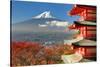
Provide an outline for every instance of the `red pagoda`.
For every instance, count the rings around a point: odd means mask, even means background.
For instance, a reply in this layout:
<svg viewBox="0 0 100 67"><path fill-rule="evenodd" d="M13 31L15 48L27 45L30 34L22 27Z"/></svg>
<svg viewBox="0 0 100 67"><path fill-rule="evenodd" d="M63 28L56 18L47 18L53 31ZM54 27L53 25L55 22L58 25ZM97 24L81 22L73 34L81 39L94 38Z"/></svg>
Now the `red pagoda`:
<svg viewBox="0 0 100 67"><path fill-rule="evenodd" d="M74 21L74 23L70 26L68 27L71 29L75 29L79 30L79 35L81 35L84 39L75 43L71 44L73 45L75 50L77 51L75 52L78 52L82 54L84 58L91 58L95 60L96 60L96 6L82 5L74 5L74 7L70 10L69 15L72 16L76 16L76 15L81 17L76 21Z"/></svg>

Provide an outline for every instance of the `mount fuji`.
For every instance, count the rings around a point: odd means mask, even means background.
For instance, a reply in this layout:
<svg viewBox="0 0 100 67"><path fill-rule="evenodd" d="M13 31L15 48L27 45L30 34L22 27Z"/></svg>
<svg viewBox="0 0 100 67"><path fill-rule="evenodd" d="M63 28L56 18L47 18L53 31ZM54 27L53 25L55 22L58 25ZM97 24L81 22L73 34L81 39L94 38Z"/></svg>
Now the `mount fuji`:
<svg viewBox="0 0 100 67"><path fill-rule="evenodd" d="M50 11L46 11L38 15L31 18L31 19L16 23L12 25L12 31L15 32L52 32L50 31L57 32L62 32L67 29L65 28L68 26L68 22L64 20L62 20L52 16Z"/></svg>
<svg viewBox="0 0 100 67"><path fill-rule="evenodd" d="M67 27L68 26L68 22L57 18L53 16L52 16L50 11L45 11L47 12L44 12L36 16L35 16L28 20L22 22L16 23L12 25L12 40L15 41L30 41L34 42L33 41L45 43L46 42L63 42L64 38L65 40L67 39L71 39L73 38L73 34L77 34L75 33L77 32L69 31ZM67 33L66 31L67 29Z"/></svg>
<svg viewBox="0 0 100 67"><path fill-rule="evenodd" d="M55 18L51 15L50 11L46 11L42 13L32 18Z"/></svg>

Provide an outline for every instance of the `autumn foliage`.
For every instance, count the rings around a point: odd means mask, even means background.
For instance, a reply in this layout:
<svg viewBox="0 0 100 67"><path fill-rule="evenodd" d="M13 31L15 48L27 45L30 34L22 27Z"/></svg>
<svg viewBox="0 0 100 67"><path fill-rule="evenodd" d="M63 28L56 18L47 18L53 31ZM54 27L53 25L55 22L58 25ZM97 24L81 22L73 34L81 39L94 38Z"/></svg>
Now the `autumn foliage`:
<svg viewBox="0 0 100 67"><path fill-rule="evenodd" d="M71 46L67 45L55 45L43 46L42 44L33 42L12 42L11 45L11 66L20 66L35 65L50 64L57 64L62 62L61 57L62 54L68 54L73 53L72 48L71 50Z"/></svg>

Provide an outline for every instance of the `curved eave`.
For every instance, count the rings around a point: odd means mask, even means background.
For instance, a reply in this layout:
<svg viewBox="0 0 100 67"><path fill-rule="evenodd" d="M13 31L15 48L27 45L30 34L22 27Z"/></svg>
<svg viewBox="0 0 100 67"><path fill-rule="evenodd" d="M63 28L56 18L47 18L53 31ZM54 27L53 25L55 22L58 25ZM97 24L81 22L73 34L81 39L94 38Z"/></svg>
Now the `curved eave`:
<svg viewBox="0 0 100 67"><path fill-rule="evenodd" d="M84 10L81 8L77 7L73 7L71 11L70 9L69 15L78 15Z"/></svg>
<svg viewBox="0 0 100 67"><path fill-rule="evenodd" d="M80 8L92 10L96 10L96 6L92 6L86 5L75 5Z"/></svg>
<svg viewBox="0 0 100 67"><path fill-rule="evenodd" d="M96 41L89 40L85 39L82 40L78 42L72 44L75 46L86 47L96 47Z"/></svg>
<svg viewBox="0 0 100 67"><path fill-rule="evenodd" d="M75 24L83 26L96 26L96 22L95 24L85 24L80 22L82 21L74 21ZM91 23L93 23L92 21Z"/></svg>

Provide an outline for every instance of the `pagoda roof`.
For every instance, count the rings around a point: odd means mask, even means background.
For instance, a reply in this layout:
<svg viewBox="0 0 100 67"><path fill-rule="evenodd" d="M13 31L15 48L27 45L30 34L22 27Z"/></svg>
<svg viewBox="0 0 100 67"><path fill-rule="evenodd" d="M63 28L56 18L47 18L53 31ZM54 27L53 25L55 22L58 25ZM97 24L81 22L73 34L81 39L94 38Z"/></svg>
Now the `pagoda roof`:
<svg viewBox="0 0 100 67"><path fill-rule="evenodd" d="M96 22L86 21L74 21L74 23L79 25L86 26L96 26Z"/></svg>
<svg viewBox="0 0 100 67"><path fill-rule="evenodd" d="M84 5L75 5L76 9L77 7L80 8L93 10L96 10L96 6Z"/></svg>
<svg viewBox="0 0 100 67"><path fill-rule="evenodd" d="M82 40L78 42L74 43L73 44L73 45L80 46L96 46L96 41L85 39Z"/></svg>
<svg viewBox="0 0 100 67"><path fill-rule="evenodd" d="M84 9L77 7L78 8L74 7L69 11L69 13L67 14L72 15L79 15L79 13L81 13Z"/></svg>
<svg viewBox="0 0 100 67"><path fill-rule="evenodd" d="M74 7L69 11L69 15L78 15L86 9L92 10L96 10L96 6L83 5L74 5Z"/></svg>

